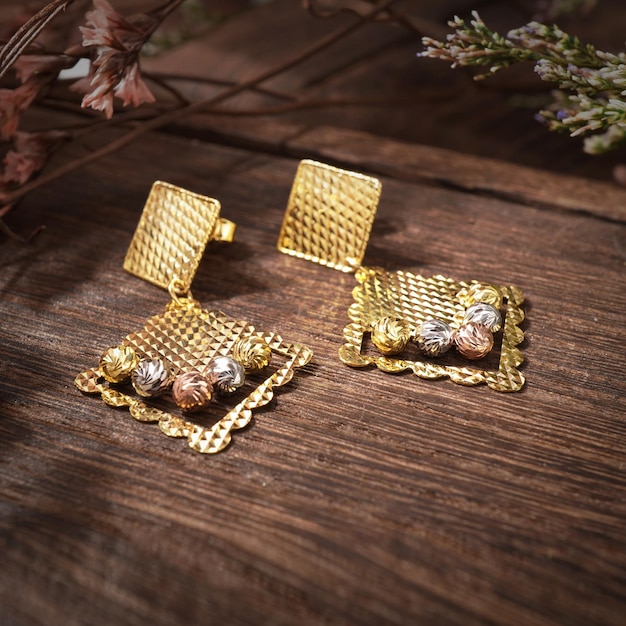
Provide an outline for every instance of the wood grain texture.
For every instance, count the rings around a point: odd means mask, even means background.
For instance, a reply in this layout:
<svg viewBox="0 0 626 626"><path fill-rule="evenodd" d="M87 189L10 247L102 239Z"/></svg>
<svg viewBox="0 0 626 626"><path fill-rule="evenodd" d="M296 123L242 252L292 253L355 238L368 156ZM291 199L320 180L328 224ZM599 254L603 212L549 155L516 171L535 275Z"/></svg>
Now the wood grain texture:
<svg viewBox="0 0 626 626"><path fill-rule="evenodd" d="M300 158L312 158L350 168L356 167L371 174L389 176L396 179L444 186L490 197L499 197L525 204L575 212L589 213L611 220L622 221L626 219L626 190L616 184L515 165L509 162L473 155L457 153L449 150L377 136L373 150L371 134L344 128L317 126L276 121L260 125L256 122L225 119L221 116L193 116L171 130L180 135L193 136L228 145Z"/></svg>
<svg viewBox="0 0 626 626"><path fill-rule="evenodd" d="M613 221L393 178L397 152L388 161L381 202L365 264L518 285L527 295L525 390L518 395L347 368L337 358L354 278L278 254L275 243L298 160L154 134L119 154L37 192L11 218L11 227L24 230L42 222L48 227L30 246L2 243L2 339L0 350L0 622L12 626L39 624L539 624L622 624L626 606L626 481L624 474L626 396L624 380L626 227ZM100 353L164 306L166 293L123 272L121 263L152 181L160 178L221 199L224 216L238 223L236 244L210 244L193 285L194 295L207 305L311 346L315 358L222 454L203 458L157 430L76 391L71 383L77 372L96 363ZM361 154L387 155L376 138L361 138ZM449 168L463 172L468 160L449 153Z"/></svg>

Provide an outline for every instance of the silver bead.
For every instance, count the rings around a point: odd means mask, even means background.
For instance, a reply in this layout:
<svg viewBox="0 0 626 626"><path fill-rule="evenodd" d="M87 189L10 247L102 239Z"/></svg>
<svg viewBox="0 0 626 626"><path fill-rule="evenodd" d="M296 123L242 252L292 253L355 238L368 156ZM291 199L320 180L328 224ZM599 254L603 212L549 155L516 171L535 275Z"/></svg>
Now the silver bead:
<svg viewBox="0 0 626 626"><path fill-rule="evenodd" d="M466 312L463 320L463 324L471 322L485 326L492 332L496 332L501 328L502 322L502 318L500 312L491 304L480 302L469 307Z"/></svg>
<svg viewBox="0 0 626 626"><path fill-rule="evenodd" d="M452 328L446 322L436 319L427 319L421 326L416 337L416 341L419 348L422 352L428 356L434 357L442 355L449 350L453 343L454 335Z"/></svg>
<svg viewBox="0 0 626 626"><path fill-rule="evenodd" d="M212 359L209 363L205 372L206 377L216 390L222 393L231 393L243 385L245 380L245 371L243 366L237 361L229 356L219 356Z"/></svg>
<svg viewBox="0 0 626 626"><path fill-rule="evenodd" d="M143 359L138 364L132 374L131 378L133 386L138 395L145 397L152 397L160 395L169 387L171 375L169 370L160 359Z"/></svg>

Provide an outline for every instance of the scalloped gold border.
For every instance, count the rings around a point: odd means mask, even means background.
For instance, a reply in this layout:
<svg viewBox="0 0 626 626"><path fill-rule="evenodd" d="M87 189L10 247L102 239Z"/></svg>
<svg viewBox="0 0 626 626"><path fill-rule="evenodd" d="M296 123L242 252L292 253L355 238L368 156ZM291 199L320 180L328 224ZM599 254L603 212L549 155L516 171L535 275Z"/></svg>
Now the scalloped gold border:
<svg viewBox="0 0 626 626"><path fill-rule="evenodd" d="M359 283L353 290L354 303L349 307L348 314L352 322L345 327L343 333L345 341L338 352L342 362L353 367L375 366L382 371L394 373L410 370L419 378L432 379L446 377L458 384L470 386L485 383L492 389L502 392L519 391L525 383L525 377L518 369L524 360L523 353L517 346L523 342L525 333L518 327L525 318L521 306L524 300L523 292L513 286L496 286L507 305L503 324L501 352L498 370L485 370L473 367L443 366L431 360L413 361L390 357L365 355L362 350L364 334L369 331L378 318L387 316L404 318L415 328L428 317L437 317L456 327L466 306L462 301L465 290L472 285L483 284L478 281L461 282L439 275L426 278L409 272L387 272L383 269L361 267L356 276Z"/></svg>
<svg viewBox="0 0 626 626"><path fill-rule="evenodd" d="M170 304L163 314L154 316L147 321L142 331L129 334L121 343L133 347L143 356L162 359L177 373L205 367L209 360L219 354L227 354L235 341L242 336L255 335L264 338L273 352L287 358L286 362L209 429L151 406L133 396L124 393L105 382L98 368L91 368L78 375L74 381L77 388L86 394L99 394L106 404L116 407L128 407L131 416L141 422L157 422L162 433L170 437L186 438L191 449L204 454L214 454L223 450L231 443L232 431L245 427L251 421L253 409L266 405L273 399L274 388L287 384L292 378L296 369L309 363L313 355L310 349L300 344L285 343L278 334L256 332L254 328L245 322L232 319L220 311L208 311L201 309L195 301L188 301L187 306L177 307Z"/></svg>

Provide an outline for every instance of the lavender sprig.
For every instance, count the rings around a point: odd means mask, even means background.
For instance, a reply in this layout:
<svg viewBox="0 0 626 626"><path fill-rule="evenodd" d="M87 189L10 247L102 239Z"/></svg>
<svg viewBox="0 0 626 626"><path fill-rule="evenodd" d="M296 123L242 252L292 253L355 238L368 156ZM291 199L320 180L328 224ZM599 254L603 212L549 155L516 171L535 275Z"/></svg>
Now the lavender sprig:
<svg viewBox="0 0 626 626"><path fill-rule="evenodd" d="M448 24L456 30L443 42L426 37L422 40L426 49L418 56L448 60L453 66L489 66L489 71L478 74L475 78L482 79L508 66L524 61L534 61L536 72L541 79L555 84L567 93L555 98L553 104L536 116L554 131L569 132L571 136L599 133L586 139L584 146L586 152L597 154L613 148L626 140L626 53L614 54L598 50L563 31L556 25L549 26L538 22L532 22L503 36L490 30L474 11L469 25L457 17Z"/></svg>

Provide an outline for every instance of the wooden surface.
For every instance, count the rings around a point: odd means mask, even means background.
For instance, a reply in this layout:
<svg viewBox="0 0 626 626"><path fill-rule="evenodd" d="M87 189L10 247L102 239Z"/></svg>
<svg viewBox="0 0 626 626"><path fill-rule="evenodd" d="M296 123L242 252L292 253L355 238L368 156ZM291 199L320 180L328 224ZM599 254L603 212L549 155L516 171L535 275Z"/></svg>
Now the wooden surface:
<svg viewBox="0 0 626 626"><path fill-rule="evenodd" d="M31 196L9 220L21 232L41 223L48 227L30 246L2 242L2 341L0 345L0 624L11 626L39 624L538 624L623 625L626 612L626 406L624 381L626 224L614 211L618 195L597 195L596 213L536 199L538 188L529 180L527 193L517 185L514 165L504 177L497 163L446 154L447 169L468 178L478 166L484 180L498 180L499 198L466 185L452 188L417 172L427 149L359 134L327 129L299 137L298 151L369 171L384 171L382 199L365 261L369 265L517 285L526 293L525 389L516 395L342 366L337 357L354 277L278 254L274 246L298 159L160 134L149 135L122 153L65 178ZM100 352L164 307L166 293L123 272L121 263L151 183L158 177L220 199L224 216L238 222L237 243L209 246L192 289L202 303L309 345L316 357L235 440L227 452L204 458L158 430L77 391L71 382L78 372L97 363ZM570 179L536 173L545 197L568 197ZM414 176L401 163L413 163Z"/></svg>
<svg viewBox="0 0 626 626"><path fill-rule="evenodd" d="M303 624L621 626L626 616L626 313L626 191L607 182L620 153L597 159L582 155L570 139L552 134L509 107L508 91L476 92L463 75L414 59L420 42L400 29L377 23L271 83L272 88L309 98L401 96L406 102L390 108L339 107L265 118L198 116L148 136L123 151L31 194L6 221L24 235L43 224L47 228L29 245L0 240L0 625L299 625ZM311 347L316 356L221 454L206 458L95 398L83 396L72 385L77 373L96 364L100 353L163 308L168 295L122 271L122 261L150 187L158 178L220 199L224 216L238 223L236 243L209 245L192 288L202 303ZM355 278L279 254L275 245L298 159L309 157L380 176L383 194L365 260L367 265L515 285L526 293L525 390L512 394L345 367L337 357ZM191 67L199 74L239 80L283 60L349 20L314 21L296 3L280 0L228 19L205 41L195 41L150 64L155 72ZM613 37L607 26L624 20L618 0L598 4L599 19L576 26L598 44ZM427 1L402 4L439 23L465 3ZM482 2L484 18L506 29L526 19L501 10L506 3ZM65 162L111 136L68 145L56 162ZM227 107L276 106L276 101L246 94Z"/></svg>

